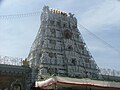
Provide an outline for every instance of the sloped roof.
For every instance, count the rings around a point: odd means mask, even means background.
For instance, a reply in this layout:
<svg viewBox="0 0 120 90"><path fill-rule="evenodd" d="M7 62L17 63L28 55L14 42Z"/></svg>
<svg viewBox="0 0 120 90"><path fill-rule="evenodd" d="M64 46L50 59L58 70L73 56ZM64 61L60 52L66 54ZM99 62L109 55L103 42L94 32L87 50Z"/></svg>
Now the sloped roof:
<svg viewBox="0 0 120 90"><path fill-rule="evenodd" d="M52 77L44 81L36 81L35 86L36 87L48 89L52 89L56 87L55 86L56 84L57 88L68 87L76 87L80 88L81 86L81 88L85 86L93 87L98 88L113 88L120 89L120 82L111 82L107 81L93 80L87 78L79 79L75 78L63 77L56 76Z"/></svg>

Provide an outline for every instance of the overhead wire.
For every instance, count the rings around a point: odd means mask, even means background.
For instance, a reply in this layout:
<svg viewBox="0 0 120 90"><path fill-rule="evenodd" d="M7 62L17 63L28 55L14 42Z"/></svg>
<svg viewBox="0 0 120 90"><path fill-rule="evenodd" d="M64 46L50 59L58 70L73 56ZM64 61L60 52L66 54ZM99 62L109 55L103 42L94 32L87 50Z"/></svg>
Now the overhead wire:
<svg viewBox="0 0 120 90"><path fill-rule="evenodd" d="M18 17L16 18L28 17L38 15L40 15L40 11L36 11L38 12L34 12L26 13L18 14L4 15L0 15L0 19L6 19L10 18L14 18ZM112 49L120 54L120 51L116 49L114 48L116 47L114 47L108 43L104 40L99 37L89 30L81 24L79 24L80 27L86 31L88 32L86 33L88 33L92 36L100 41L106 45L110 48L112 48Z"/></svg>
<svg viewBox="0 0 120 90"><path fill-rule="evenodd" d="M82 25L80 23L79 25L80 27L85 30L88 34L92 36L101 42L106 45L110 48L117 52L119 55L120 53L120 51L111 45L101 38L96 35L88 29Z"/></svg>
<svg viewBox="0 0 120 90"><path fill-rule="evenodd" d="M17 18L28 17L38 15L40 15L40 11L36 11L36 12L25 13L17 14L5 15L0 15L0 19L6 19L13 18Z"/></svg>
<svg viewBox="0 0 120 90"><path fill-rule="evenodd" d="M78 26L80 26L80 28L84 30L89 34L100 41L101 42L106 45L110 48L117 52L119 55L120 53L120 51L116 49L111 45L104 40L99 37L93 33L85 27L83 25L79 24ZM97 67L101 76L103 80L105 80L104 75L102 75L101 71L98 65L97 66ZM89 53L91 54L90 51ZM94 59L93 56L92 58ZM96 62L95 61L95 63L96 63Z"/></svg>

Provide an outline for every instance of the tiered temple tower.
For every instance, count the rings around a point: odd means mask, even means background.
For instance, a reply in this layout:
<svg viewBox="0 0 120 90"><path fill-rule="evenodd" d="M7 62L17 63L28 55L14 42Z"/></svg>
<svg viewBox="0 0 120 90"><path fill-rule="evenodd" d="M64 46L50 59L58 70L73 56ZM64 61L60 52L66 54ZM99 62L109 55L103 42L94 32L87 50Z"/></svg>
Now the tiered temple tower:
<svg viewBox="0 0 120 90"><path fill-rule="evenodd" d="M35 41L34 41L29 54L28 59L30 62L30 66L32 67L33 71L33 77L37 76L37 80L38 79L41 77L54 75L61 76L73 77L84 78L88 78L86 77L93 78L97 78L98 76L99 70L94 60L89 52L83 39L77 27L77 20L74 16L73 14L69 13L70 14L57 10L49 9L49 7L48 6L44 6L43 11L41 15L41 23L40 28L37 34Z"/></svg>

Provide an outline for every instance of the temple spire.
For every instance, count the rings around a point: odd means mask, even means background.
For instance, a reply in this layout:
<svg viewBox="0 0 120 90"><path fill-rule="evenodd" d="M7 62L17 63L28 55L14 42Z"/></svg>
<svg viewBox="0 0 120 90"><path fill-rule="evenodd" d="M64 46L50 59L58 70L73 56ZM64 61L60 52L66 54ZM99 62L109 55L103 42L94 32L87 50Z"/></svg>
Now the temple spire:
<svg viewBox="0 0 120 90"><path fill-rule="evenodd" d="M55 75L71 77L88 78L86 77L93 78L97 78L98 76L99 71L96 64L94 60L89 53L88 48L87 50L86 45L77 27L77 20L74 16L74 14L68 13L63 12L59 10L50 10L48 6L44 6L43 9L43 11L41 15L41 23L40 28L36 37L35 41L34 41L29 54L28 59L30 61L31 65L32 68L35 69L37 68L38 72L37 73L38 76L50 76L54 74Z"/></svg>

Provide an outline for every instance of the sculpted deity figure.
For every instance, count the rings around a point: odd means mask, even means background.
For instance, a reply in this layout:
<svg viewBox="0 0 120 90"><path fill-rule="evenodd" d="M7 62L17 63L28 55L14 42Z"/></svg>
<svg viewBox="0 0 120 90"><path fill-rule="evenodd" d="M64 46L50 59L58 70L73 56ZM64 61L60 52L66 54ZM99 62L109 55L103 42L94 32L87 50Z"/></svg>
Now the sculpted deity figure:
<svg viewBox="0 0 120 90"><path fill-rule="evenodd" d="M47 48L48 46L48 40L45 40L43 46L43 48Z"/></svg>
<svg viewBox="0 0 120 90"><path fill-rule="evenodd" d="M49 58L48 53L44 52L41 57L41 59L40 57L41 63L48 63L49 59L50 61L50 56Z"/></svg>

